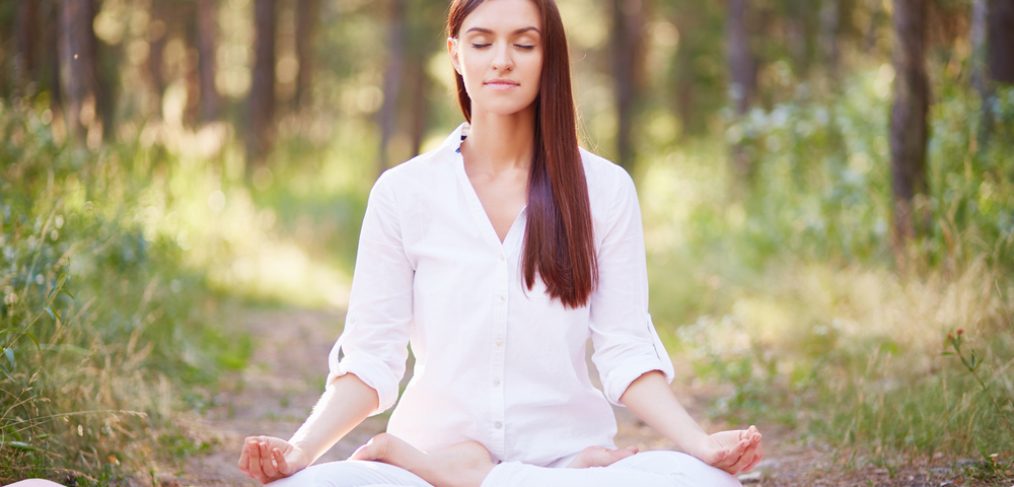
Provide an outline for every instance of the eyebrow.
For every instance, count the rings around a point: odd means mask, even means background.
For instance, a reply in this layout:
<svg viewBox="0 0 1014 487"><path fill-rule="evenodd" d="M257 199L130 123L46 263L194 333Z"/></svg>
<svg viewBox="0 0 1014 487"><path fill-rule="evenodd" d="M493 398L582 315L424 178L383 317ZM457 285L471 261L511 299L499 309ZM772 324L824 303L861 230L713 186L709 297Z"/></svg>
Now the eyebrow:
<svg viewBox="0 0 1014 487"><path fill-rule="evenodd" d="M511 34L515 35L530 31L533 31L541 35L541 31L537 28L533 26L528 26L530 27L526 27L514 30ZM492 30L486 28L478 27L472 27L464 33L467 34L471 32L478 32L488 34L495 34Z"/></svg>

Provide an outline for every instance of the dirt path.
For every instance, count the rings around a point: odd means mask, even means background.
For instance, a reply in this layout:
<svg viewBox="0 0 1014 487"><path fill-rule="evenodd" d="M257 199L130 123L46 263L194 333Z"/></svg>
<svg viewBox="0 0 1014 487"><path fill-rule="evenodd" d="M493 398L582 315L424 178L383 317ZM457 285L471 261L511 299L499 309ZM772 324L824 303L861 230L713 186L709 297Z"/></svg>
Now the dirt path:
<svg viewBox="0 0 1014 487"><path fill-rule="evenodd" d="M192 458L179 476L170 476L168 484L208 486L254 486L260 484L249 479L238 470L236 463L242 439L248 435L261 434L288 438L304 420L321 393L327 371L327 355L340 330L343 316L336 313L301 310L256 310L239 316L240 325L254 336L255 344L249 365L231 386L223 388L216 399L218 406L206 413L192 428L213 446L209 454ZM386 418L374 417L364 422L322 457L320 461L331 461L347 458L357 447L385 428Z"/></svg>
<svg viewBox="0 0 1014 487"><path fill-rule="evenodd" d="M320 395L327 370L326 356L339 332L343 317L337 313L289 309L249 311L237 317L240 325L255 336L255 344L249 367L239 375L231 385L223 388L216 399L217 406L188 426L211 446L209 453L191 458L178 473L159 475L163 486L257 486L236 468L239 446L246 435L261 434L288 437L301 424ZM773 430L765 429L766 459L751 473L740 477L746 486L797 486L892 485L940 487L977 484L964 481L951 469L917 467L892 472L875 468L848 472L836 467L831 453L803 447L785 440L794 436L791 432ZM616 409L620 429L616 441L619 446L635 445L643 450L667 448L667 444L651 432L649 428L623 409ZM319 460L329 461L347 458L354 449L385 428L386 415L367 419ZM679 394L694 417L701 418L701 393L690 390L678 390Z"/></svg>

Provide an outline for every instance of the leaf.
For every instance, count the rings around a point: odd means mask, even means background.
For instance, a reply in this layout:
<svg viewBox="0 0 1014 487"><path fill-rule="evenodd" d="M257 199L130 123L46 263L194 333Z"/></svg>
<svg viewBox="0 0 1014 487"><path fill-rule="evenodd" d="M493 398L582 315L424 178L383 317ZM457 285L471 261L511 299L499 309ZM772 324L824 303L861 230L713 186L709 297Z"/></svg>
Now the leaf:
<svg viewBox="0 0 1014 487"><path fill-rule="evenodd" d="M6 443L6 446L16 449L27 451L33 451L37 448L28 443L21 441L11 441Z"/></svg>
<svg viewBox="0 0 1014 487"><path fill-rule="evenodd" d="M30 331L26 331L23 336L25 336L29 338L35 345L37 349L41 351L41 346L39 341L35 335Z"/></svg>
<svg viewBox="0 0 1014 487"><path fill-rule="evenodd" d="M6 357L11 369L14 369L16 365L13 349L8 347L4 349L4 354Z"/></svg>

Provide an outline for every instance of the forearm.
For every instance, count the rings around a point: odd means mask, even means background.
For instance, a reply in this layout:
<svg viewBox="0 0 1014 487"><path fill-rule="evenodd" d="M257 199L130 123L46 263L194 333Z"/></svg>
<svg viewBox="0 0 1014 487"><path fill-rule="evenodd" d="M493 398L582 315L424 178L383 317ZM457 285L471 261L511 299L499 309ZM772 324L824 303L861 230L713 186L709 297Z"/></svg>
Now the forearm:
<svg viewBox="0 0 1014 487"><path fill-rule="evenodd" d="M693 454L695 445L700 445L707 441L708 435L690 416L678 400L666 381L663 374L656 370L644 374L630 384L619 401L657 432L673 442L678 450Z"/></svg>
<svg viewBox="0 0 1014 487"><path fill-rule="evenodd" d="M339 377L324 392L314 407L311 414L289 441L304 450L314 461L365 419L378 407L379 400L376 391L365 383L355 375L350 373Z"/></svg>

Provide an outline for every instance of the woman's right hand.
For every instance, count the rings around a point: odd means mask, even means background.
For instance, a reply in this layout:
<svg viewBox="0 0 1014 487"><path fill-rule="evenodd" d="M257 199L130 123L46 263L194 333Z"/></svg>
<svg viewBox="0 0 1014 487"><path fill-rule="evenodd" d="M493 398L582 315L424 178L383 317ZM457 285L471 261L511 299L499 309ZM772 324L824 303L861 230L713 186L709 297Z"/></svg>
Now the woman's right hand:
<svg viewBox="0 0 1014 487"><path fill-rule="evenodd" d="M754 425L745 430L733 430L717 432L708 436L703 444L699 445L688 452L704 462L733 475L750 471L763 457L762 436Z"/></svg>
<svg viewBox="0 0 1014 487"><path fill-rule="evenodd" d="M263 483L271 482L291 475L307 467L312 461L300 447L281 438L266 436L252 436L245 439L238 463L238 467L248 476Z"/></svg>

